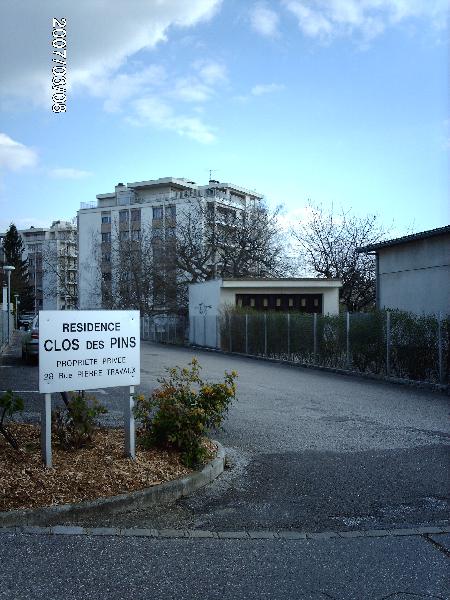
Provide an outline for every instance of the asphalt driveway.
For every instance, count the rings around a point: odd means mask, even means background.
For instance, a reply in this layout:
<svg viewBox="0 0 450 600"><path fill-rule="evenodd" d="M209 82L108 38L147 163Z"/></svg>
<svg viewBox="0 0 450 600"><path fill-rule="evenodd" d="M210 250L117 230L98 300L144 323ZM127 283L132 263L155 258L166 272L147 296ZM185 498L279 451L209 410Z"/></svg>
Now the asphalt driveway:
<svg viewBox="0 0 450 600"><path fill-rule="evenodd" d="M207 489L179 502L169 510L133 513L114 518L114 525L203 528L213 529L297 529L308 531L413 527L420 525L449 525L449 485L448 454L450 431L448 424L449 398L443 394L403 386L249 359L143 342L141 352L141 384L137 390L146 394L154 388L165 367L185 364L195 355L199 358L205 378L220 379L225 369L238 371L238 400L231 409L224 430L214 435L227 448L229 468L222 477ZM37 368L12 360L0 369L4 389L19 383L30 418L38 418L40 395L26 390L37 390ZM106 421L120 425L126 390L120 388L95 392L111 411ZM111 519L105 515L98 525L112 525Z"/></svg>
<svg viewBox="0 0 450 600"><path fill-rule="evenodd" d="M215 435L227 449L229 467L212 485L170 506L114 516L100 515L93 520L77 518L76 525L116 528L60 535L0 530L0 559L2 566L0 598L97 599L147 598L151 597L182 598L344 600L420 600L449 597L445 571L450 551L450 535L443 532L449 520L448 427L449 397L417 389L253 360L143 343L142 348L142 377L139 392L147 393L155 387L166 366L184 365L196 354L207 378L218 379L225 369L239 371L238 401L231 409L224 430ZM26 420L39 418L38 369L34 366L24 366L13 352L0 363L0 389L18 389L26 403ZM108 424L120 424L126 389L97 390L96 394L109 408ZM161 532L156 540L142 528L153 528Z"/></svg>

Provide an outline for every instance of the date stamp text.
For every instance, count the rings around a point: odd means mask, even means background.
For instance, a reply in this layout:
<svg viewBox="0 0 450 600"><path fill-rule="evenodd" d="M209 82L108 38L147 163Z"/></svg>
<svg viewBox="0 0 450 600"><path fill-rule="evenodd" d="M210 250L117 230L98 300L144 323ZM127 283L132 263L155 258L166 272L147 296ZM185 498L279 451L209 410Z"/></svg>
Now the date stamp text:
<svg viewBox="0 0 450 600"><path fill-rule="evenodd" d="M66 88L67 64L67 33L66 29L67 23L67 18L53 18L52 23L52 111L55 113L66 112L67 86Z"/></svg>

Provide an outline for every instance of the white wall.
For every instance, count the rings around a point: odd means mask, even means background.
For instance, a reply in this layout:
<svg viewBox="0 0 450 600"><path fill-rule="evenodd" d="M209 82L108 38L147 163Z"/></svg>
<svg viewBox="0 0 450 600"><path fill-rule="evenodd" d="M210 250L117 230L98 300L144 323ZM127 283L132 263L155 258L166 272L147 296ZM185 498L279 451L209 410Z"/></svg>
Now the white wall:
<svg viewBox="0 0 450 600"><path fill-rule="evenodd" d="M381 249L379 249L379 300L380 308L395 308L421 314L450 314L450 234L448 234Z"/></svg>
<svg viewBox="0 0 450 600"><path fill-rule="evenodd" d="M189 343L211 347L215 347L218 343L216 325L220 307L219 305L221 280L212 280L204 282L189 285L189 316L190 320L189 337ZM205 314L201 307L207 307Z"/></svg>
<svg viewBox="0 0 450 600"><path fill-rule="evenodd" d="M101 251L100 247L101 233L101 211L105 209L91 209L86 211L81 210L78 214L78 234L79 238L78 257L78 282L79 304L79 309L96 309L101 308L101 284L98 266L99 255Z"/></svg>

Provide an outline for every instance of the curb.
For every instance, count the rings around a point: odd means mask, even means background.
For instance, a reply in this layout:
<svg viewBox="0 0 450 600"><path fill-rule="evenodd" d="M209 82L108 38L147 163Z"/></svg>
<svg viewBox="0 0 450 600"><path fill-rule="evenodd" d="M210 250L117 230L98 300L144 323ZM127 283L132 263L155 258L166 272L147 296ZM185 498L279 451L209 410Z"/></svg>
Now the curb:
<svg viewBox="0 0 450 600"><path fill-rule="evenodd" d="M450 527L444 526L428 526L405 529L361 530L313 532L294 530L222 530L216 531L197 529L156 529L105 527L55 526L17 526L15 527L0 527L0 534L55 535L84 536L95 536L142 537L164 539L186 539L251 540L316 541L331 540L350 540L362 538L390 538L420 536L439 544L440 540L439 536L450 534ZM443 551L449 555L449 550L443 547Z"/></svg>
<svg viewBox="0 0 450 600"><path fill-rule="evenodd" d="M189 343L186 347L196 350L232 356L254 360L270 362L289 366L339 374L354 377L399 385L409 386L421 389L450 395L450 384L444 384L413 380L373 373L362 372L336 367L331 367L281 359L238 352L232 352L216 348L200 346Z"/></svg>
<svg viewBox="0 0 450 600"><path fill-rule="evenodd" d="M54 525L64 519L80 515L84 516L109 515L146 508L151 506L169 503L186 496L214 481L224 470L226 452L219 442L213 441L217 446L217 456L200 470L194 472L181 479L171 481L152 487L121 495L73 504L67 504L41 508L0 512L0 527L33 526Z"/></svg>

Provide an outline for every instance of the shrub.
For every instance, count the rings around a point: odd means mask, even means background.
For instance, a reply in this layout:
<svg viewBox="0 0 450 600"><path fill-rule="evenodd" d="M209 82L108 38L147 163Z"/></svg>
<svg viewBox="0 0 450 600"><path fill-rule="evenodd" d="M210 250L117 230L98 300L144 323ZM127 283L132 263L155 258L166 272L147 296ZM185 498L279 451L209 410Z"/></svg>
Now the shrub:
<svg viewBox="0 0 450 600"><path fill-rule="evenodd" d="M235 372L225 372L224 382L210 383L201 379L200 374L201 367L194 357L186 369L178 367L167 369L169 376L158 380L161 385L147 398L141 395L136 397L135 414L141 425L138 431L138 441L144 447L156 446L181 451L183 464L193 466L203 461L206 457L206 451L202 444L202 439L208 430L220 428L230 404L236 397Z"/></svg>
<svg viewBox="0 0 450 600"><path fill-rule="evenodd" d="M89 396L79 393L71 393L68 401L64 409L59 408L54 411L54 420L53 418L54 429L60 446L66 450L77 449L81 448L91 443L97 426L97 417L101 414L107 413L106 407L99 402L94 396Z"/></svg>
<svg viewBox="0 0 450 600"><path fill-rule="evenodd" d="M0 396L0 409L1 413L0 420L0 432L14 449L18 450L19 447L16 439L5 426L5 418L10 418L14 413L23 411L24 404L22 399L14 394L11 390L8 390Z"/></svg>

